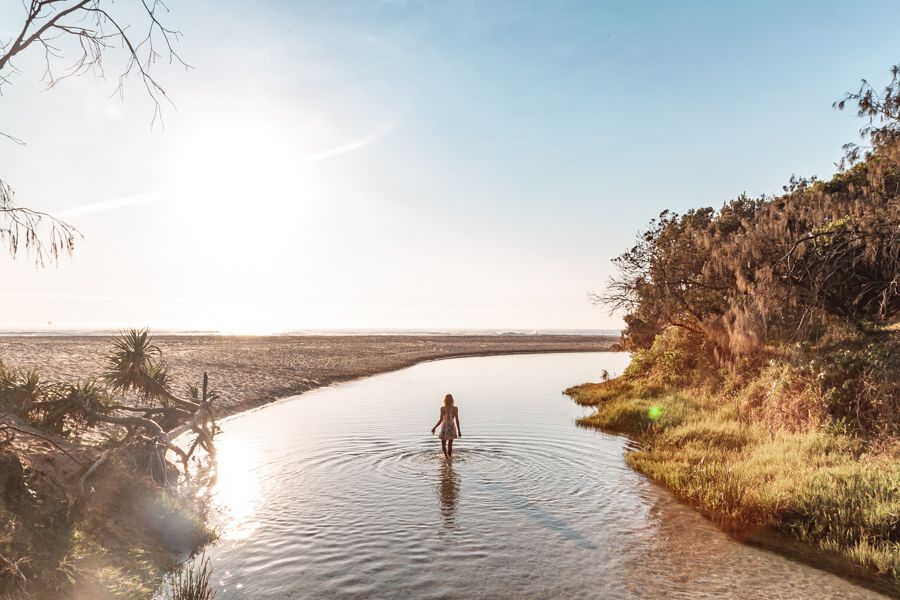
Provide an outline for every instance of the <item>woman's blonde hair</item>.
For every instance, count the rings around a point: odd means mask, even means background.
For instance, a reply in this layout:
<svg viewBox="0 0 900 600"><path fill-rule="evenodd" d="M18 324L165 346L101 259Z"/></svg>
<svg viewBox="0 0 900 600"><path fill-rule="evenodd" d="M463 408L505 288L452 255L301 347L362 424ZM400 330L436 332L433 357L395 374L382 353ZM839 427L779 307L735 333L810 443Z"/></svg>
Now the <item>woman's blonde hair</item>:
<svg viewBox="0 0 900 600"><path fill-rule="evenodd" d="M443 401L444 406L451 406L454 404L454 400L452 394L446 394Z"/></svg>

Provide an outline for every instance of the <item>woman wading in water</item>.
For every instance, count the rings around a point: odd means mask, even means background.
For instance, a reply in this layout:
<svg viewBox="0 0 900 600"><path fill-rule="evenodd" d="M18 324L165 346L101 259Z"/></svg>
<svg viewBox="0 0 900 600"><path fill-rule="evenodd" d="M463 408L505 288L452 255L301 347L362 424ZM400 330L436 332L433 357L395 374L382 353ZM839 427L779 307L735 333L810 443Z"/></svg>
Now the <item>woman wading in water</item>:
<svg viewBox="0 0 900 600"><path fill-rule="evenodd" d="M458 416L458 409L455 405L451 394L447 394L444 398L443 405L440 410L439 422L432 429L432 435L439 426L440 430L439 436L441 440L442 451L447 459L452 458L453 440L461 436L461 429Z"/></svg>

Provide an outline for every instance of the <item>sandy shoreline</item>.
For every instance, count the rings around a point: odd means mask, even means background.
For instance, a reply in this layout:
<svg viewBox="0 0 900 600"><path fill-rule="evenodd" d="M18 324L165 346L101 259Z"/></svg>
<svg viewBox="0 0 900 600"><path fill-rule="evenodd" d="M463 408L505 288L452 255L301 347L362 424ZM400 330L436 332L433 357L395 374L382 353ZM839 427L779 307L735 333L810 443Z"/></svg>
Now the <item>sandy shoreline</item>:
<svg viewBox="0 0 900 600"><path fill-rule="evenodd" d="M174 390L180 394L188 383L199 383L204 371L209 373L211 389L220 392L219 414L223 416L265 404L280 398L338 382L398 369L429 360L454 357L522 353L605 351L619 338L610 336L538 335L519 336L477 335L407 336L403 335L315 336L161 336L154 337L172 374ZM103 371L105 354L111 349L110 338L91 336L61 336L0 337L0 359L7 367L36 369L45 381L60 382L95 378Z"/></svg>

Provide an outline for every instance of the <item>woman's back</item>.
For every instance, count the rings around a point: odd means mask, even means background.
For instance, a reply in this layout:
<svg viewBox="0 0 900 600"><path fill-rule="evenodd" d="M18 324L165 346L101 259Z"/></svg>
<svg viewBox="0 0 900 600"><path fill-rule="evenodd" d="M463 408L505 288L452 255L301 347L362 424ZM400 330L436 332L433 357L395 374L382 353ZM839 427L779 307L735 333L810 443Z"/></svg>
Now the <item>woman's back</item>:
<svg viewBox="0 0 900 600"><path fill-rule="evenodd" d="M444 402L440 409L438 422L432 429L432 435L440 426L440 431L439 435L444 453L447 458L451 458L453 440L461 436L458 415L458 410L453 401L452 395L448 394L444 397Z"/></svg>

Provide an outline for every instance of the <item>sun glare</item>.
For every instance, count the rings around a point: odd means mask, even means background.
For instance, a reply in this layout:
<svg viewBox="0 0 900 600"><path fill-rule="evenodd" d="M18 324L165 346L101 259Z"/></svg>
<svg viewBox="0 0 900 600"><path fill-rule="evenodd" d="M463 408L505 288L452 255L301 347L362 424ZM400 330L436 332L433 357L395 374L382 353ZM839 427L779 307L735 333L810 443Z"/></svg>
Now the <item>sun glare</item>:
<svg viewBox="0 0 900 600"><path fill-rule="evenodd" d="M314 249L325 232L319 224L330 210L328 199L334 187L324 183L322 173L305 159L308 153L296 128L278 127L276 119L236 117L232 114L209 115L180 138L171 160L167 210L171 211L170 225L180 263L195 273L202 272L204 283L216 282L223 300L209 304L197 318L212 328L240 334L266 334L284 329L273 320L279 315L266 315L265 307L250 300L270 294L268 282L284 280L286 274L296 272L312 259ZM195 285L195 280L183 279L182 285Z"/></svg>
<svg viewBox="0 0 900 600"><path fill-rule="evenodd" d="M189 195L192 200L221 203L248 199L273 198L296 192L306 187L299 176L304 170L302 148L283 131L270 122L263 120L242 120L224 116L214 120L210 119L196 125L183 137L175 154L172 187Z"/></svg>
<svg viewBox="0 0 900 600"><path fill-rule="evenodd" d="M213 491L216 502L222 510L224 522L222 528L224 538L234 540L246 539L254 532L257 526L253 519L258 505L262 502L259 472L262 467L260 457L250 448L245 445L232 443L228 444L223 443L217 447L217 460L218 478Z"/></svg>

